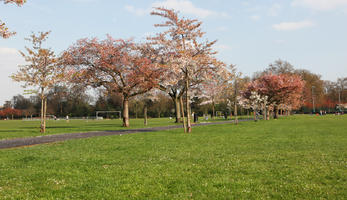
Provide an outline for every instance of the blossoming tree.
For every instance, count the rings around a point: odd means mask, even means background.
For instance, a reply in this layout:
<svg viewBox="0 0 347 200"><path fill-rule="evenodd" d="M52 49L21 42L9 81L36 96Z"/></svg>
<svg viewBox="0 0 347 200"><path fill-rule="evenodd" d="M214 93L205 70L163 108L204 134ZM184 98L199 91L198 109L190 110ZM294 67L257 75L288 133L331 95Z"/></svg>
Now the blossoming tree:
<svg viewBox="0 0 347 200"><path fill-rule="evenodd" d="M266 74L260 77L249 84L246 93L250 93L253 91L257 92L260 96L268 96L266 106L274 106L274 118L278 118L278 112L280 104L292 105L299 106L301 97L303 91L304 83L300 77L296 75L282 74L276 75L269 73L271 74Z"/></svg>
<svg viewBox="0 0 347 200"><path fill-rule="evenodd" d="M12 32L7 29L9 28L7 28L5 23L0 20L0 37L5 38L7 38L15 34L15 32ZM1 3L1 1L5 3L5 4L9 3L13 3L17 5L18 6L24 5L23 4L27 1L25 0L0 0Z"/></svg>
<svg viewBox="0 0 347 200"><path fill-rule="evenodd" d="M257 112L263 108L264 103L266 103L268 98L267 96L263 96L259 94L255 91L251 91L250 93L243 93L243 95L239 96L238 97L238 104L242 107L246 109L253 109L254 121L257 121Z"/></svg>
<svg viewBox="0 0 347 200"><path fill-rule="evenodd" d="M23 57L28 64L19 66L19 71L11 76L14 81L21 82L25 82L24 88L35 88L30 92L37 93L41 99L41 127L40 131L45 134L46 126L47 97L48 90L61 81L63 77L63 72L62 74L61 68L57 67L57 59L55 55L54 51L48 48L43 48L42 43L47 39L50 32L40 32L37 34L32 34L27 40L33 44L31 48L26 47L26 53L20 52Z"/></svg>
<svg viewBox="0 0 347 200"><path fill-rule="evenodd" d="M78 41L66 51L63 56L64 64L70 69L71 75L71 81L74 82L94 87L103 87L112 92L121 94L123 98L123 127L129 127L129 99L135 96L146 93L158 85L162 72L160 65L153 63L148 56L143 54L144 51L140 48L146 48L145 45L137 44L130 40L115 39L110 36L107 39L100 41L96 38L92 39L83 39Z"/></svg>
<svg viewBox="0 0 347 200"><path fill-rule="evenodd" d="M213 56L212 46L216 41L208 42L210 41L201 42L205 33L202 32L200 26L203 23L195 19L179 18L178 13L173 10L162 8L155 8L155 10L150 14L162 17L167 20L163 23L154 25L157 27L164 27L168 29L158 34L154 37L149 38L153 45L161 49L162 54L166 56L165 64L169 69L166 75L166 80L161 83L162 88L167 91L175 91L182 98L183 93L185 92L185 102L187 118L184 122L186 128L186 132L191 132L190 111L190 96L192 85L199 83L206 77L215 66L213 63L218 62ZM181 114L185 114L184 113L181 109Z"/></svg>

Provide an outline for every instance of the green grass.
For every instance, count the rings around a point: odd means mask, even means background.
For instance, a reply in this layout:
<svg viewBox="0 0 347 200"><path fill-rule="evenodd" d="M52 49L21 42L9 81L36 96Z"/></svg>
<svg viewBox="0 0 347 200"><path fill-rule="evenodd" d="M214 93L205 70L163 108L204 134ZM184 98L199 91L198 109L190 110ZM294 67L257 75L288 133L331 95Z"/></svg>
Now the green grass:
<svg viewBox="0 0 347 200"><path fill-rule="evenodd" d="M39 131L40 121L8 120L0 120L0 139L8 139L12 138L25 137L56 134L82 132L95 131L116 130L127 129L122 126L122 120L117 119L115 120L69 120L69 123L65 120L47 120L46 133L42 135ZM149 119L147 127L164 126L171 125L175 125L173 119L165 118L157 118L153 119ZM143 119L131 119L130 122L131 128L145 128Z"/></svg>
<svg viewBox="0 0 347 200"><path fill-rule="evenodd" d="M113 120L69 120L68 122L65 120L47 120L46 130L45 134L40 133L40 121L8 120L0 120L0 140L5 139L38 136L55 134L88 132L91 131L107 131L127 129L132 129L150 127L178 125L174 123L175 119L163 118L149 118L148 121L148 125L144 126L144 119L130 119L130 128L126 128L122 127L122 120L117 119ZM220 118L204 120L201 116L199 122L204 122L225 121L224 119ZM239 118L250 118L247 116L243 116Z"/></svg>
<svg viewBox="0 0 347 200"><path fill-rule="evenodd" d="M203 126L194 128L192 134L184 134L181 129L160 132L90 138L15 149L0 150L0 199L268 199L347 199L347 115L343 116L294 116L277 120L241 123L237 126L232 124Z"/></svg>

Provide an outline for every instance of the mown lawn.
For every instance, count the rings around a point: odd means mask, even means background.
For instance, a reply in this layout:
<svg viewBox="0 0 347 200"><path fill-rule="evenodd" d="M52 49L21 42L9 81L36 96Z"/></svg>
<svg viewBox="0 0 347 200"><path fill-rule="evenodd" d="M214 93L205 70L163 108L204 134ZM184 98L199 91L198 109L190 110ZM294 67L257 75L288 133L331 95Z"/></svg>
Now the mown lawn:
<svg viewBox="0 0 347 200"><path fill-rule="evenodd" d="M0 199L267 199L347 199L347 115L344 116L294 116L277 120L241 123L237 126L232 124L203 126L194 128L192 134L184 134L181 129L151 133L143 133L127 135L101 137L69 141L23 148L0 150Z"/></svg>
<svg viewBox="0 0 347 200"><path fill-rule="evenodd" d="M138 119L131 119L129 128L122 127L122 120L118 119L110 120L84 120L80 119L65 121L67 120L47 120L46 133L40 133L40 121L36 120L35 121L15 120L0 120L0 140L7 139L26 137L31 137L54 134L75 133L95 131L107 131L129 129L145 128L163 126L168 126L177 125L174 119L164 118L148 118L148 125L144 127L144 119ZM221 118L216 118L213 120L210 119L206 120L200 117L198 122L205 122L226 121ZM240 119L251 118L251 116L241 116Z"/></svg>
<svg viewBox="0 0 347 200"><path fill-rule="evenodd" d="M122 126L122 120L117 119L113 120L84 120L79 120L47 120L47 126L45 134L40 133L40 121L9 120L0 120L0 139L6 139L22 137L28 137L46 135L68 133L72 133L94 131L116 130L127 129ZM175 125L174 119L164 118L156 118L152 119L149 119L147 128L149 127ZM131 128L144 128L144 119L131 119L130 122Z"/></svg>

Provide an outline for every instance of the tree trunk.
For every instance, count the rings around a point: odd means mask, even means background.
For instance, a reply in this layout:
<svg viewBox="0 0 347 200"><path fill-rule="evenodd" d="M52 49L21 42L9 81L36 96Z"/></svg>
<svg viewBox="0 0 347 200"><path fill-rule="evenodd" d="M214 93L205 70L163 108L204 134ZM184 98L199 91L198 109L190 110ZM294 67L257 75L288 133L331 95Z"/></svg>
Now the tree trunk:
<svg viewBox="0 0 347 200"><path fill-rule="evenodd" d="M43 126L43 133L45 133L46 129L46 121L47 107L47 98L45 98L44 101L44 111Z"/></svg>
<svg viewBox="0 0 347 200"><path fill-rule="evenodd" d="M187 132L190 133L191 133L192 130L191 125L191 119L190 106L189 91L189 75L187 72L186 83L186 104L187 120Z"/></svg>
<svg viewBox="0 0 347 200"><path fill-rule="evenodd" d="M138 117L138 113L137 103L137 101L135 104L135 119L139 118Z"/></svg>
<svg viewBox="0 0 347 200"><path fill-rule="evenodd" d="M183 102L183 98L182 95L179 99L180 106L179 106L181 110L180 109L181 113L183 122L184 131L186 134L187 130L186 123L185 123L184 108Z"/></svg>
<svg viewBox="0 0 347 200"><path fill-rule="evenodd" d="M213 100L212 103L212 112L211 119L214 119L215 115L215 104Z"/></svg>
<svg viewBox="0 0 347 200"><path fill-rule="evenodd" d="M274 119L278 119L278 111L279 113L278 107L276 104L274 107Z"/></svg>
<svg viewBox="0 0 347 200"><path fill-rule="evenodd" d="M129 127L129 107L128 109L129 100L126 98L124 98L123 103L123 127Z"/></svg>
<svg viewBox="0 0 347 200"><path fill-rule="evenodd" d="M144 124L146 127L148 123L147 116L147 105L144 105Z"/></svg>
<svg viewBox="0 0 347 200"><path fill-rule="evenodd" d="M266 105L264 103L263 108L263 120L266 120Z"/></svg>
<svg viewBox="0 0 347 200"><path fill-rule="evenodd" d="M267 109L266 114L266 120L270 120L270 111L271 110Z"/></svg>
<svg viewBox="0 0 347 200"><path fill-rule="evenodd" d="M237 107L237 103L235 100L234 107L234 112L235 120L235 124L238 124L238 116Z"/></svg>
<svg viewBox="0 0 347 200"><path fill-rule="evenodd" d="M44 126L43 128L44 124L43 120L44 118L44 113L43 115L44 111L44 99L45 98L41 97L41 113L40 111L41 115L40 118L41 116L40 131L42 133L44 133Z"/></svg>
<svg viewBox="0 0 347 200"><path fill-rule="evenodd" d="M175 123L180 123L181 121L181 116L180 99L176 96L172 98L174 102L175 107L175 111L176 119Z"/></svg>
<svg viewBox="0 0 347 200"><path fill-rule="evenodd" d="M257 121L256 113L255 109L253 112L254 120L255 121Z"/></svg>
<svg viewBox="0 0 347 200"><path fill-rule="evenodd" d="M235 124L238 124L238 120L237 105L237 94L238 96L237 92L237 88L238 90L237 85L237 79L235 79L235 88L234 97L235 95L234 100L234 110L235 120Z"/></svg>

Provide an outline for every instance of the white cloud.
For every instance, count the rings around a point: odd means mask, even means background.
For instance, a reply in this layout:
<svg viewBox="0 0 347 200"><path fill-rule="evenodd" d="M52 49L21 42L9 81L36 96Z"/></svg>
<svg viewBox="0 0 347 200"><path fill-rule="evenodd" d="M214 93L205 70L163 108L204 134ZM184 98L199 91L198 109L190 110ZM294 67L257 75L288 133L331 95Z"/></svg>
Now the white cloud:
<svg viewBox="0 0 347 200"><path fill-rule="evenodd" d="M202 18L206 18L207 17L215 14L214 12L206 9L196 7L191 1L187 0L165 0L167 1L154 2L152 5L152 7L163 7L167 8L181 11L182 13L194 15Z"/></svg>
<svg viewBox="0 0 347 200"><path fill-rule="evenodd" d="M274 4L269 8L268 13L269 16L278 16L282 8L282 6L280 4L276 3Z"/></svg>
<svg viewBox="0 0 347 200"><path fill-rule="evenodd" d="M11 100L12 96L23 93L23 89L21 88L19 83L13 82L9 76L14 73L18 70L18 65L23 64L24 64L24 60L19 53L17 49L4 47L0 47L0 61L1 59L0 66L0 94L1 92L0 99L0 105L1 105L7 100Z"/></svg>
<svg viewBox="0 0 347 200"><path fill-rule="evenodd" d="M198 16L196 17L203 18L214 16L229 17L228 13L224 12L217 12L210 10L202 8L196 7L191 1L187 0L166 0L164 1L157 1L151 4L151 7L147 9L137 8L133 6L129 5L125 6L126 10L139 16L142 16L146 14L149 14L152 8L155 7L162 7L170 9L175 9L173 10L179 11L184 14Z"/></svg>
<svg viewBox="0 0 347 200"><path fill-rule="evenodd" d="M260 20L261 17L258 15L254 15L250 16L250 19L254 21L256 21Z"/></svg>
<svg viewBox="0 0 347 200"><path fill-rule="evenodd" d="M305 21L293 22L284 22L277 24L275 24L272 26L275 30L280 31L289 31L301 29L310 27L314 26L314 23L312 21L308 20L303 20Z"/></svg>
<svg viewBox="0 0 347 200"><path fill-rule="evenodd" d="M292 2L292 6L297 6L306 7L314 10L321 11L329 11L334 10L340 8L346 8L347 6L347 0L293 0Z"/></svg>
<svg viewBox="0 0 347 200"><path fill-rule="evenodd" d="M14 55L19 54L18 50L13 48L1 47L0 48L0 56L8 57L6 56L10 55Z"/></svg>

